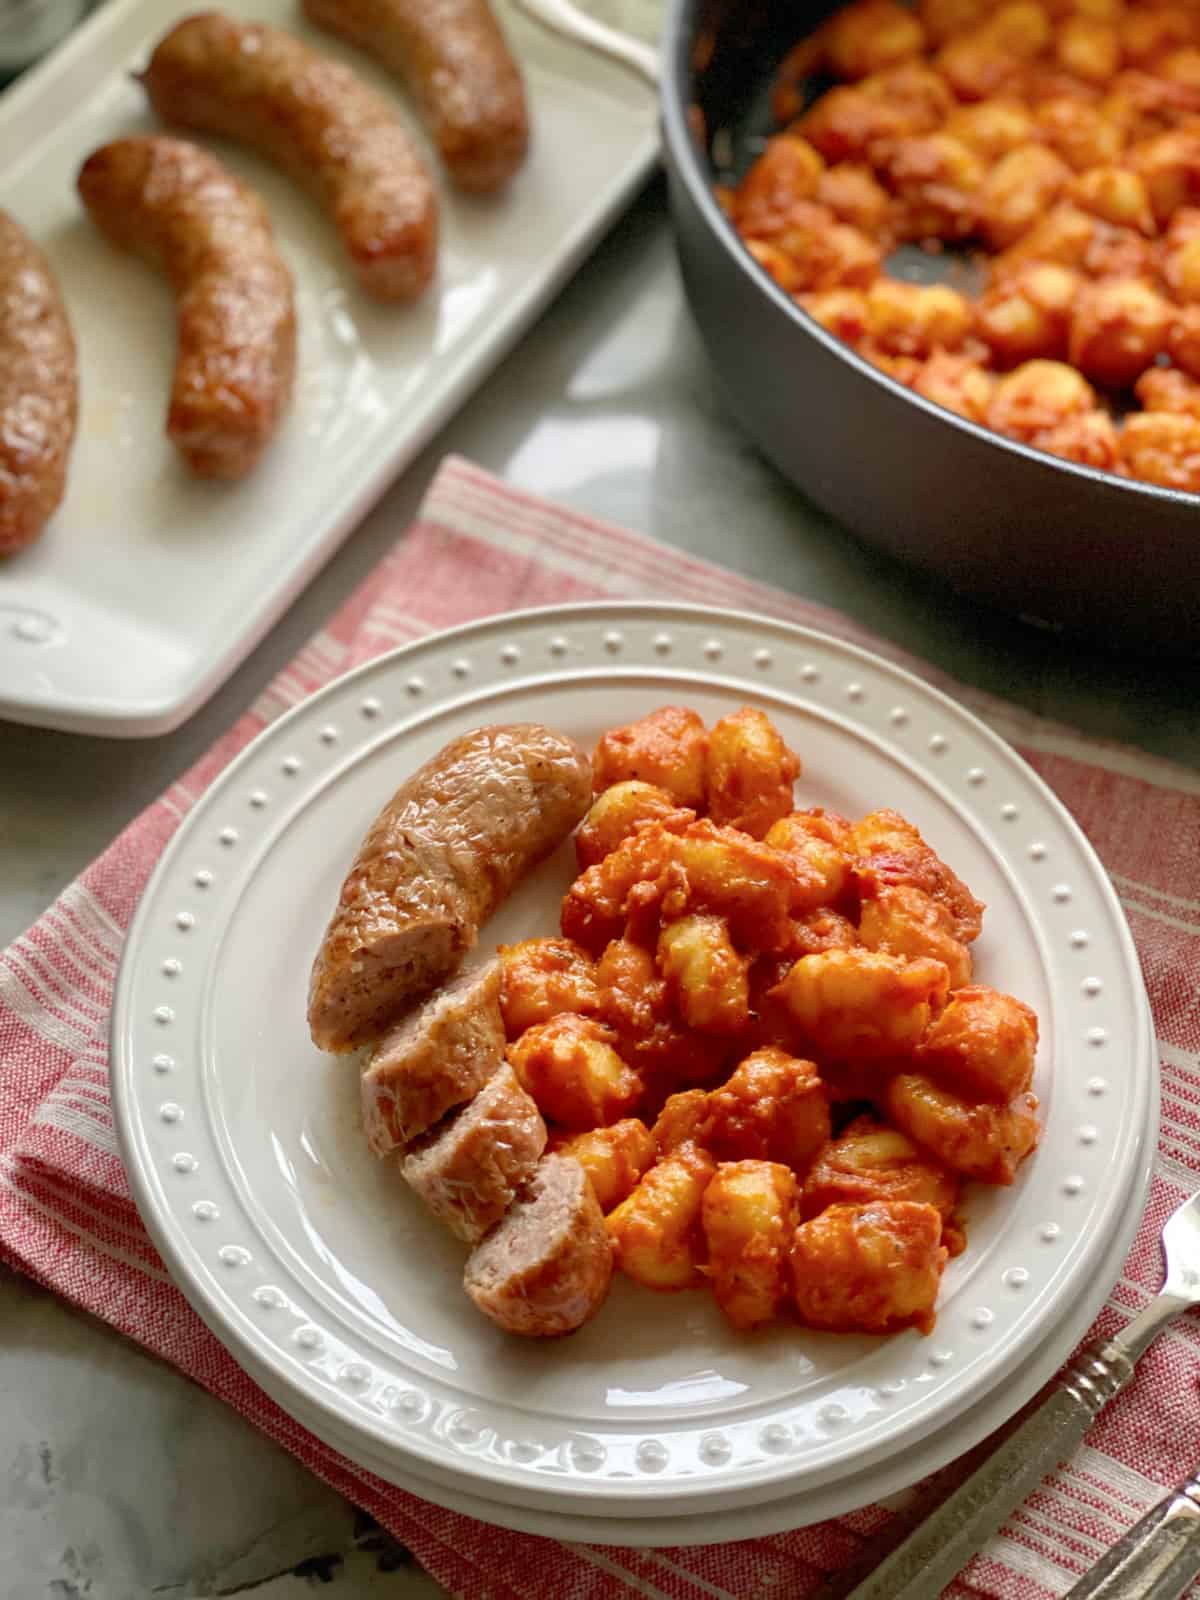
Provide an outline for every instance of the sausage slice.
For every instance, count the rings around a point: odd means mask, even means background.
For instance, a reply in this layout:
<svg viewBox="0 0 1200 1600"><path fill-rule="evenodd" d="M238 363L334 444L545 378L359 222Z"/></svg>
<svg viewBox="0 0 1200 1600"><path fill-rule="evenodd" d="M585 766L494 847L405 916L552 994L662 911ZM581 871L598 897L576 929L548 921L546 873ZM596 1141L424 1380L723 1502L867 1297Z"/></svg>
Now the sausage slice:
<svg viewBox="0 0 1200 1600"><path fill-rule="evenodd" d="M194 473L205 478L238 479L252 469L273 437L290 398L295 364L296 325L291 274L277 249L267 209L255 193L212 155L194 144L162 135L124 138L101 147L86 159L77 181L79 195L96 225L115 243L164 273L176 294L177 354L166 431Z"/></svg>
<svg viewBox="0 0 1200 1600"><path fill-rule="evenodd" d="M510 1066L502 1064L468 1105L455 1112L411 1147L400 1163L403 1176L428 1207L457 1236L473 1246L505 1215L516 1193L534 1171L547 1143L547 1130L535 1103L521 1086Z"/></svg>
<svg viewBox="0 0 1200 1600"><path fill-rule="evenodd" d="M395 108L346 66L328 59L282 30L209 11L184 19L158 43L141 81L155 111L169 125L231 137L267 157L309 192L331 217L362 286L381 300L411 300L430 282L436 262L437 212L433 185L415 144Z"/></svg>
<svg viewBox="0 0 1200 1600"><path fill-rule="evenodd" d="M459 975L390 1030L375 1049L361 1080L363 1124L370 1150L381 1158L420 1136L454 1108L476 1095L504 1060L505 1034L500 1006L501 964L495 959L484 968Z"/></svg>
<svg viewBox="0 0 1200 1600"><path fill-rule="evenodd" d="M305 15L314 23L364 49L405 83L418 105L452 180L465 191L489 193L503 186L522 163L528 146L529 120L522 75L487 0L304 0Z"/></svg>
<svg viewBox="0 0 1200 1600"><path fill-rule="evenodd" d="M307 1019L317 1047L341 1053L376 1038L415 1001L457 970L484 922L530 869L551 853L586 812L591 794L588 758L569 738L536 724L486 726L452 742L401 786L371 827L346 880L313 966Z"/></svg>
<svg viewBox="0 0 1200 1600"><path fill-rule="evenodd" d="M26 547L36 539L62 499L77 420L78 400L76 349L64 305L46 257L14 219L0 209L0 557Z"/></svg>
<svg viewBox="0 0 1200 1600"><path fill-rule="evenodd" d="M581 1165L570 1157L547 1155L540 1162L533 1177L504 1218L469 1256L464 1275L464 1288L479 1309L505 1331L531 1337L555 1336L575 1331L599 1309L608 1292L612 1271L611 1249L601 1211Z"/></svg>

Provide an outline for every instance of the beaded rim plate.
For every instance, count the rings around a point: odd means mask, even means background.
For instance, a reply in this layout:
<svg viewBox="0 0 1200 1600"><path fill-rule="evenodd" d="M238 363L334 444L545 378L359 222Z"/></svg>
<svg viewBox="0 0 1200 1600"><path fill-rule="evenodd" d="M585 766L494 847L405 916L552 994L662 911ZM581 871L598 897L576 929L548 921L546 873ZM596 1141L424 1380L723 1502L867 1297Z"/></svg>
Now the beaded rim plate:
<svg viewBox="0 0 1200 1600"><path fill-rule="evenodd" d="M576 1503L570 1511L547 1509L527 1497L489 1499L455 1481L441 1482L418 1476L383 1451L372 1453L361 1436L340 1435L327 1415L296 1418L360 1466L435 1504L519 1532L568 1541L657 1548L719 1543L768 1536L802 1527L885 1501L956 1459L1010 1419L1059 1369L1091 1324L1106 1299L1138 1231L1151 1177L1153 1150L1146 1151L1125 1217L1085 1293L1069 1308L1046 1341L1001 1384L934 1434L920 1439L901 1453L847 1477L817 1484L809 1480L767 1502L675 1514L657 1509L654 1518L591 1516L587 1504Z"/></svg>
<svg viewBox="0 0 1200 1600"><path fill-rule="evenodd" d="M299 1410L427 1475L477 1486L479 1494L613 1517L758 1504L804 1485L849 1476L934 1432L984 1396L1045 1340L1095 1276L1154 1132L1153 1035L1135 951L1112 887L1078 827L1028 766L978 719L901 668L826 635L753 616L668 604L608 603L512 614L429 638L357 668L273 724L211 786L176 833L146 891L126 944L113 1011L112 1069L119 1138L141 1213L177 1282L219 1338ZM450 738L485 721L542 720L590 744L603 729L671 701L693 704L707 720L748 701L765 707L806 762L797 801L855 813L888 804L910 816L988 904L976 976L1035 1004L1043 1029L1035 1081L1046 1123L1042 1147L1011 1189L971 1193L968 1249L946 1271L935 1334L878 1339L816 1335L785 1324L750 1337L732 1334L704 1293L660 1298L622 1280L596 1319L572 1338L547 1344L507 1339L476 1314L460 1290L462 1251L421 1210L392 1170L370 1158L358 1128L355 1066L314 1051L303 1018L308 968L339 884L366 826L397 783ZM484 932L480 959L500 940L551 932L571 870L569 846L528 881Z"/></svg>

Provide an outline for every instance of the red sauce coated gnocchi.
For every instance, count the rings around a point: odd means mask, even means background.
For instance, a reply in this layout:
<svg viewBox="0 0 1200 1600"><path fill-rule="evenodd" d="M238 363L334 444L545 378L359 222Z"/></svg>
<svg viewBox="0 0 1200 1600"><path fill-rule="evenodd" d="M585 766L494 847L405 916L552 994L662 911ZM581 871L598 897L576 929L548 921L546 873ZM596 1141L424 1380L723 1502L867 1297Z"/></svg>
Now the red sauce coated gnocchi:
<svg viewBox="0 0 1200 1600"><path fill-rule="evenodd" d="M800 802L801 758L763 711L745 706L707 725L692 709L672 705L603 735L596 752L596 800L576 839L580 873L563 900L561 933L500 948L509 1062L549 1125L552 1149L574 1155L593 1184L619 1271L658 1293L708 1288L733 1328L750 1329L787 1316L815 1329L880 1333L933 1326L943 1262L967 1246L959 1205L964 1183L1008 1184L1040 1135L1032 1086L1038 1019L1019 999L974 982L972 949L985 908L911 821L887 808L852 819ZM1071 368L1058 404L1028 398L1028 361L1005 378L1010 425L1046 431L1090 418L1091 388ZM1179 405L1167 420L1200 433L1200 422L1185 406L1200 383L1156 395ZM1164 460L1186 460L1183 444L1161 441Z"/></svg>
<svg viewBox="0 0 1200 1600"><path fill-rule="evenodd" d="M1179 384L1200 377L1200 16L1173 0L922 0L911 10L893 0L852 0L788 53L771 100L782 127L724 201L731 219L759 264L827 330L893 379L946 410L1065 460L1176 489L1200 492L1193 413L1178 404ZM974 299L945 283L919 284L889 275L888 254L904 241L935 253L970 251L986 267L986 282ZM808 88L822 77L835 80L813 99Z"/></svg>

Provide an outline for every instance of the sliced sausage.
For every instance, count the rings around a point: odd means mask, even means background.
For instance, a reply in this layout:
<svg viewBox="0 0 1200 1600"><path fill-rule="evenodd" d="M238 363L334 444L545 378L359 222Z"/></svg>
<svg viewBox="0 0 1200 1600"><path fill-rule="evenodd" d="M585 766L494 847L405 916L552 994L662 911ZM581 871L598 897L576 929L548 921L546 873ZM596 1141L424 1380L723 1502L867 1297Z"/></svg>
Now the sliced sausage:
<svg viewBox="0 0 1200 1600"><path fill-rule="evenodd" d="M157 114L170 125L234 138L267 157L308 190L331 217L363 287L382 300L409 300L420 294L432 277L436 261L437 217L434 189L418 150L394 107L346 66L327 59L284 31L211 12L188 17L171 30L156 47L141 81Z"/></svg>
<svg viewBox="0 0 1200 1600"><path fill-rule="evenodd" d="M533 1178L502 1220L474 1250L465 1267L464 1288L479 1309L506 1332L543 1338L573 1332L594 1314L607 1296L612 1274L611 1248L598 1202L580 1163L567 1156L547 1155L539 1164Z"/></svg>
<svg viewBox="0 0 1200 1600"><path fill-rule="evenodd" d="M237 479L249 472L272 439L290 398L295 364L296 329L292 277L277 248L267 210L255 193L212 155L194 144L163 135L125 138L103 146L87 158L78 176L78 193L95 223L112 241L164 273L176 293L177 353L166 430L194 473L205 478Z"/></svg>
<svg viewBox="0 0 1200 1600"><path fill-rule="evenodd" d="M528 146L529 118L521 73L487 0L303 0L308 19L365 50L406 84L418 104L452 180L465 191L486 192L502 187L522 163Z"/></svg>
<svg viewBox="0 0 1200 1600"><path fill-rule="evenodd" d="M13 218L0 209L0 556L22 549L36 539L62 499L77 420L78 398L76 350L67 314L49 264L39 248Z"/></svg>
<svg viewBox="0 0 1200 1600"><path fill-rule="evenodd" d="M546 1146L547 1130L535 1103L521 1086L510 1066L504 1064L495 1072L469 1104L456 1111L408 1149L400 1164L404 1178L430 1209L456 1236L474 1246L504 1216L520 1187L531 1177Z"/></svg>
<svg viewBox="0 0 1200 1600"><path fill-rule="evenodd" d="M484 968L459 975L390 1030L375 1048L361 1082L363 1124L370 1150L381 1158L422 1135L451 1110L476 1096L504 1059L505 1035L500 1006L501 964L495 959Z"/></svg>
<svg viewBox="0 0 1200 1600"><path fill-rule="evenodd" d="M585 813L590 796L590 769L586 756L569 738L534 723L483 727L451 743L403 784L374 822L345 881L315 961L310 985L308 1020L317 1047L342 1052L378 1037L400 1014L458 968L482 925L526 873L553 851Z"/></svg>

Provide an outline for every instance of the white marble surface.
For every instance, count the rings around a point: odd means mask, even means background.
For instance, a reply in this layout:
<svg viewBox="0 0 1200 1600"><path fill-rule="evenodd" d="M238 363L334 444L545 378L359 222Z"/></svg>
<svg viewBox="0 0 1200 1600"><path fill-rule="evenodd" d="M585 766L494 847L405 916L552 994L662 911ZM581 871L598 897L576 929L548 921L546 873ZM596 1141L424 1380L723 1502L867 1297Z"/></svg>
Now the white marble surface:
<svg viewBox="0 0 1200 1600"><path fill-rule="evenodd" d="M833 605L962 679L1089 730L1200 767L1200 706L1181 669L1094 656L982 613L864 549L785 485L754 453L717 397L679 291L660 188L654 185L513 356L412 468L230 683L187 726L160 740L117 744L0 724L0 944L21 931L128 820L221 733L378 560L406 524L443 453L458 450L522 486L631 526ZM118 1337L25 1284L0 1274L0 1590L3 1600L128 1600L154 1594L186 1597L243 1592L290 1600L326 1578L330 1595L425 1600L441 1591L358 1521L351 1509L212 1398Z"/></svg>

